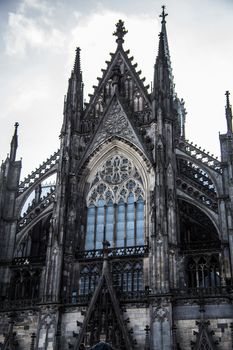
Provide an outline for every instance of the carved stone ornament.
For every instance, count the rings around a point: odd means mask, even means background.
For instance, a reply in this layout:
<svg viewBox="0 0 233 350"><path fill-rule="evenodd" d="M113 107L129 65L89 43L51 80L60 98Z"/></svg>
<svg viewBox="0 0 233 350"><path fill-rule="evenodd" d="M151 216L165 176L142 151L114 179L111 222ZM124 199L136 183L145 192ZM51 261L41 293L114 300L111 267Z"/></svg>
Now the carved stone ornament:
<svg viewBox="0 0 233 350"><path fill-rule="evenodd" d="M123 137L131 140L135 140L136 139L134 134L131 128L123 110L118 102L115 102L112 107L107 117L104 121L101 130L100 134L97 137L94 147L96 147L107 138L110 136L115 135L119 135Z"/></svg>
<svg viewBox="0 0 233 350"><path fill-rule="evenodd" d="M165 307L161 306L162 307L157 307L154 312L153 317L154 321L158 321L163 322L168 319L168 311Z"/></svg>
<svg viewBox="0 0 233 350"><path fill-rule="evenodd" d="M103 180L109 183L116 184L118 184L122 182L129 177L132 173L133 169L133 165L131 161L125 157L124 157L120 155L117 155L107 160L103 165L100 175Z"/></svg>

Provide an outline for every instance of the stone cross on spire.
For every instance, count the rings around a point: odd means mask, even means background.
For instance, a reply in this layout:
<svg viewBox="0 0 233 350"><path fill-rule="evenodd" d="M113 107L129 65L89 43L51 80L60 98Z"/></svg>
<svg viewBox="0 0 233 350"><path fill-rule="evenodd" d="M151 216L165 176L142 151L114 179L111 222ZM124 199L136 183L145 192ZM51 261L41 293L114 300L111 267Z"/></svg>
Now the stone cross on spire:
<svg viewBox="0 0 233 350"><path fill-rule="evenodd" d="M169 14L165 13L165 8L166 8L164 4L162 7L162 12L160 16L162 19L161 23L166 23L166 16Z"/></svg>
<svg viewBox="0 0 233 350"><path fill-rule="evenodd" d="M117 45L122 45L124 43L124 39L123 39L125 35L128 31L125 29L124 22L121 20L120 19L116 25L116 31L112 34L115 35L117 37L116 42L119 44Z"/></svg>

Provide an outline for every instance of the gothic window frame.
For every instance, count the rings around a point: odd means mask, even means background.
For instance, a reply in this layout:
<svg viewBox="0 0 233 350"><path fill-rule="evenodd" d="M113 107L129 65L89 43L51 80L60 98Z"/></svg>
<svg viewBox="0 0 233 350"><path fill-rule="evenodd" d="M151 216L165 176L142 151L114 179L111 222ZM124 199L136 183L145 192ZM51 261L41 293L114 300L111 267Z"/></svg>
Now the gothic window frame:
<svg viewBox="0 0 233 350"><path fill-rule="evenodd" d="M80 265L79 282L79 295L87 295L94 292L95 289L99 281L100 276L101 272L101 268L99 264L87 264L83 265L84 264Z"/></svg>
<svg viewBox="0 0 233 350"><path fill-rule="evenodd" d="M123 154L115 154L108 157L106 157L100 165L92 178L89 190L86 199L86 208L87 214L85 248L86 250L101 249L103 240L108 239L113 247L124 247L141 245L145 245L145 202L146 202L144 186L141 175L131 159ZM120 222L118 220L121 214L122 227L119 228ZM109 233L109 227L111 227L111 236ZM111 214L111 219L107 218ZM93 235L93 240L89 238ZM113 225L110 224L112 219ZM119 238L120 232L122 237Z"/></svg>

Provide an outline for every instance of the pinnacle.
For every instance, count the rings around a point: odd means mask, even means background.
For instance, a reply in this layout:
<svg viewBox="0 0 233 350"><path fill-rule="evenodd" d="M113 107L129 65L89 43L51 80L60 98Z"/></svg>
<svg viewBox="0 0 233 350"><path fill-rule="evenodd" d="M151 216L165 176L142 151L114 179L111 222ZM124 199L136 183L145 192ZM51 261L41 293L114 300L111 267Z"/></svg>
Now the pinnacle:
<svg viewBox="0 0 233 350"><path fill-rule="evenodd" d="M225 109L226 113L227 127L227 131L231 133L232 133L232 112L229 98L230 94L229 90L228 92L227 90L225 94L226 96L226 107Z"/></svg>
<svg viewBox="0 0 233 350"><path fill-rule="evenodd" d="M112 34L115 35L117 37L116 41L118 44L118 46L120 46L124 43L124 39L123 39L125 35L128 31L125 29L124 22L120 19L116 25L116 31Z"/></svg>
<svg viewBox="0 0 233 350"><path fill-rule="evenodd" d="M73 70L75 75L80 76L81 74L81 63L80 52L81 50L78 46L76 49L76 53L74 66Z"/></svg>

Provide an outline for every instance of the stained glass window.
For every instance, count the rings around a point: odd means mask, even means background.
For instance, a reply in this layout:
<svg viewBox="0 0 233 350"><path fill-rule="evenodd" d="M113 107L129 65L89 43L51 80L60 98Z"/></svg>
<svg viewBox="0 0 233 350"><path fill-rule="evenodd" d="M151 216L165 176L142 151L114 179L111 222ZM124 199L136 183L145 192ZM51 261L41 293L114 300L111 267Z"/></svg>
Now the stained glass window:
<svg viewBox="0 0 233 350"><path fill-rule="evenodd" d="M91 187L87 196L87 210L86 233L86 241L85 250L101 249L103 240L108 240L112 247L126 247L140 245L144 245L144 193L142 181L138 171L134 166L132 161L120 155L116 155L108 159L102 166L96 174L92 182Z"/></svg>

